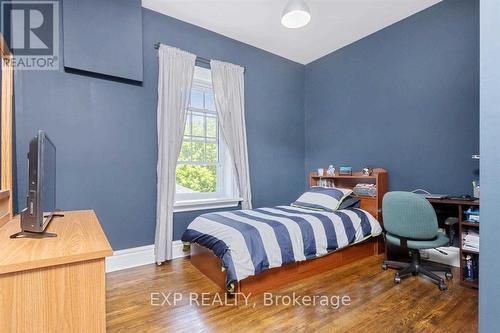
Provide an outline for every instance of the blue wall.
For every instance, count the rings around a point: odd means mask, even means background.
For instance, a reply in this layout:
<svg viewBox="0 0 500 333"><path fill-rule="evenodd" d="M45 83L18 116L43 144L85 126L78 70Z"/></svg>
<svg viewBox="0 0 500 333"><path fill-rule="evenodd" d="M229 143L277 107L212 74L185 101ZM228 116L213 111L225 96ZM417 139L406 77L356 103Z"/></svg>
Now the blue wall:
<svg viewBox="0 0 500 333"><path fill-rule="evenodd" d="M61 71L21 71L16 73L15 87L17 171L17 205L19 209L25 208L26 178L26 157L28 141L39 128L46 129L57 147L58 161L57 203L61 209L95 208L114 250L150 244L154 243L156 195L156 139L157 59L153 44L158 41L190 51L202 57L227 61L245 66L245 95L247 130L253 202L256 207L290 203L304 189L304 126L303 101L304 66L250 46L143 8L143 42L144 76L142 85ZM175 214L174 238L179 239L186 226L200 212Z"/></svg>
<svg viewBox="0 0 500 333"><path fill-rule="evenodd" d="M481 187L481 229L480 246L481 250L480 259L479 320L480 332L499 332L500 287L498 280L500 273L500 260L498 254L498 245L500 234L498 212L500 193L500 179L499 175L500 163L500 151L499 147L500 139L500 113L499 109L500 101L500 40L497 35L500 30L500 2L496 0L481 0L480 16L481 20L481 68L480 95L481 109L480 121Z"/></svg>
<svg viewBox="0 0 500 333"><path fill-rule="evenodd" d="M143 40L144 78L142 84L88 74L47 71L20 71L15 74L15 117L17 172L17 208L22 209L25 205L27 143L39 127L46 129L58 147L58 206L64 209L95 208L114 249L119 249L150 244L154 241L156 194L156 139L157 59L153 44L158 41L190 51L202 57L228 61L245 66L247 134L254 207L286 204L294 200L305 187L305 174L319 166L349 164L356 168L364 166L384 166L389 170L391 189L409 189L423 187L435 192L470 193L470 183L478 166L469 156L478 151L479 58L478 51L478 0L444 1L411 17L305 66L290 61L250 46L143 8ZM190 221L203 211L175 214L174 238L178 240Z"/></svg>
<svg viewBox="0 0 500 333"><path fill-rule="evenodd" d="M477 154L479 147L479 19L478 0L461 0L457 1L444 1L307 65L306 70L306 172L330 165L350 165L358 169L364 166L380 166L388 168L390 188L407 190L423 188L440 193L472 193L471 181L477 177L478 162L471 159L471 154Z"/></svg>

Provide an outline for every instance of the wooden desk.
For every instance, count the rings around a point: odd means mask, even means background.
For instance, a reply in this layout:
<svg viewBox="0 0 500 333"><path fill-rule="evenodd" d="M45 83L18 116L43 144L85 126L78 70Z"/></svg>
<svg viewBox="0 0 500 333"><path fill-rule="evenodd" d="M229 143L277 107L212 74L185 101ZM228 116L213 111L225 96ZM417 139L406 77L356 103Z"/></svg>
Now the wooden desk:
<svg viewBox="0 0 500 333"><path fill-rule="evenodd" d="M464 216L464 211L468 209L468 207L473 206L479 207L480 203L479 200L470 201L466 200L454 199L426 199L434 206L450 206L455 212L455 217L458 217L459 237L460 263L460 281L461 285L474 288L478 288L478 280L470 281L464 280L465 260L465 256L468 254L475 256L475 255L479 255L479 252L463 249L463 239L462 234L465 230L463 229L469 228L476 229L479 233L479 223L472 223L465 221Z"/></svg>
<svg viewBox="0 0 500 333"><path fill-rule="evenodd" d="M47 231L56 233L58 237L39 239L9 239L10 234L20 231L18 216L0 228L0 332L106 332L105 293L105 257L112 255L112 249L93 210L64 212L65 216L56 218L49 224Z"/></svg>
<svg viewBox="0 0 500 333"><path fill-rule="evenodd" d="M469 201L470 200L450 199L443 199L431 198L426 199L431 203L440 204L454 205L471 206L479 206L479 200Z"/></svg>

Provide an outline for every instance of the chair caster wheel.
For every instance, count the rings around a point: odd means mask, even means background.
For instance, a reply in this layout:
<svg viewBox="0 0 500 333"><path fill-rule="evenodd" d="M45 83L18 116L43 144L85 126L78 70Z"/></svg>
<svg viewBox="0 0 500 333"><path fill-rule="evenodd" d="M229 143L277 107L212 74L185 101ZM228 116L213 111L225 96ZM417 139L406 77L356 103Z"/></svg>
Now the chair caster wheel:
<svg viewBox="0 0 500 333"><path fill-rule="evenodd" d="M450 272L446 272L445 275L446 279L451 280L453 279L453 274Z"/></svg>
<svg viewBox="0 0 500 333"><path fill-rule="evenodd" d="M438 286L439 288L439 290L444 291L448 289L446 284L444 282L440 282Z"/></svg>
<svg viewBox="0 0 500 333"><path fill-rule="evenodd" d="M395 275L394 279L394 283L396 284L400 284L401 280L400 276L399 275Z"/></svg>
<svg viewBox="0 0 500 333"><path fill-rule="evenodd" d="M383 263L385 264L381 264L383 265L381 266L383 270L387 270L388 268L387 264Z"/></svg>

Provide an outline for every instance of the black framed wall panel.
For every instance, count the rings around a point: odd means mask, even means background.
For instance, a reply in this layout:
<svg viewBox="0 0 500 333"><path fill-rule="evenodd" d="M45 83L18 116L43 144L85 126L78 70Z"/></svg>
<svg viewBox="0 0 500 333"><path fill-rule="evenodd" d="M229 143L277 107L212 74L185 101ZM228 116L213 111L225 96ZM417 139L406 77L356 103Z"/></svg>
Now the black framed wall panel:
<svg viewBox="0 0 500 333"><path fill-rule="evenodd" d="M63 0L64 68L80 70L136 81L143 81L142 27L142 9L140 0Z"/></svg>

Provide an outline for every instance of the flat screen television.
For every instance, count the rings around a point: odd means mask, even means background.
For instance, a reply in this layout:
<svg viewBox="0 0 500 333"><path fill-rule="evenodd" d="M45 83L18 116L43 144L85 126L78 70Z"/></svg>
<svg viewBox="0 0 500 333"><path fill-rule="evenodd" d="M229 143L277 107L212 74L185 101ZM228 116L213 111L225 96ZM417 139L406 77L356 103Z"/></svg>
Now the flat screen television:
<svg viewBox="0 0 500 333"><path fill-rule="evenodd" d="M28 181L27 206L21 213L21 227L22 231L15 237L24 236L29 236L34 233L43 234L47 234L44 236L56 236L53 234L43 233L54 216L59 214L55 214L56 198L56 149L54 145L47 135L43 130L39 130L38 135L31 140L29 144L28 159Z"/></svg>

